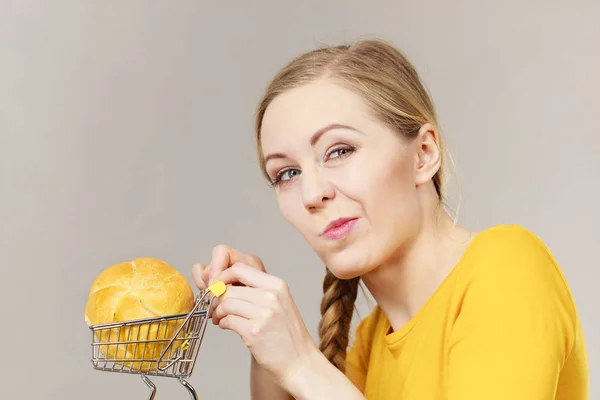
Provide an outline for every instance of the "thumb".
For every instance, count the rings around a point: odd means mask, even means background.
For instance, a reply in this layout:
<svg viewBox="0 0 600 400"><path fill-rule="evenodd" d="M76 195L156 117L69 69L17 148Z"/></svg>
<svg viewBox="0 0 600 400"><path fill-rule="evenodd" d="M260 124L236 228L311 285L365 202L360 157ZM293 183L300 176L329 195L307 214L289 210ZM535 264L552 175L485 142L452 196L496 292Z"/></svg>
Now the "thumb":
<svg viewBox="0 0 600 400"><path fill-rule="evenodd" d="M192 268L192 277L195 284L200 290L204 290L210 285L209 280L208 270L204 265L200 264L195 264Z"/></svg>
<svg viewBox="0 0 600 400"><path fill-rule="evenodd" d="M212 268L207 268L207 277L208 287L217 281L217 273L219 272Z"/></svg>

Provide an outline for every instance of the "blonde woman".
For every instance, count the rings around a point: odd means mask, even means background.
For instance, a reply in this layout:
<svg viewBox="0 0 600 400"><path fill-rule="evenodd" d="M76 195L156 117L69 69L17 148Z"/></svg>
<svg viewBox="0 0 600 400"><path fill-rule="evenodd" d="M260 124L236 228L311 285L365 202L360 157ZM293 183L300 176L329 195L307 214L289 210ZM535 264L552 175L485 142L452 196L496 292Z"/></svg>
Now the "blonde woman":
<svg viewBox="0 0 600 400"><path fill-rule="evenodd" d="M499 225L475 233L457 225L443 207L445 144L439 132L434 105L411 64L396 48L386 42L367 40L344 46L322 48L299 56L274 77L257 109L256 138L262 171L273 188L283 217L297 229L326 265L319 331L320 345L313 343L284 281L269 274L259 258L222 245L215 248L210 264L193 266L194 281L200 289L216 280L231 284L213 313L213 323L237 333L252 353L251 398L258 400L308 399L471 400L582 400L588 398L588 368L582 327L567 283L552 255L539 238L519 225ZM349 347L350 324L360 281L378 302L372 313L359 323L353 345Z"/></svg>

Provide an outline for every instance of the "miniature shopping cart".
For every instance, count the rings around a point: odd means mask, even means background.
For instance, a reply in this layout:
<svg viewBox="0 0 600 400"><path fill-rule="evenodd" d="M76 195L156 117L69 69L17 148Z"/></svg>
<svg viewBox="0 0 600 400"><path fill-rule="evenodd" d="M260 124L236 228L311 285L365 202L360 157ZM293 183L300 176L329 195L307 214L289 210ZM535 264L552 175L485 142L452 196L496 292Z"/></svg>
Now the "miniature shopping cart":
<svg viewBox="0 0 600 400"><path fill-rule="evenodd" d="M186 381L192 374L208 320L209 313L214 299L225 291L225 285L219 282L200 292L196 298L193 309L189 313L170 316L96 325L90 326L92 333L92 363L95 370L134 374L138 374L151 390L148 400L153 400L156 395L156 387L148 376L176 378L188 391L193 400L199 400L195 389Z"/></svg>

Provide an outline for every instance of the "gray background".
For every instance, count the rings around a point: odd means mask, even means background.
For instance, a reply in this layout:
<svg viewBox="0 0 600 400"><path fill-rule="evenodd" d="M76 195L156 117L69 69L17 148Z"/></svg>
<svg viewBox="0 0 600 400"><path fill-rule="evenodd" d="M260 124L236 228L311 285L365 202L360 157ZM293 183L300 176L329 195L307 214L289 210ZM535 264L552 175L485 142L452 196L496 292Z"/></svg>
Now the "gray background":
<svg viewBox="0 0 600 400"><path fill-rule="evenodd" d="M145 399L147 389L138 377L93 371L89 358L89 332L82 317L90 283L100 270L116 262L146 255L165 259L189 276L193 262L209 262L212 246L223 243L261 256L270 272L286 279L315 338L323 267L297 233L280 218L273 196L260 175L254 152L252 120L257 100L269 78L290 58L317 45L374 36L390 39L411 57L435 97L443 128L457 165L462 194L460 222L476 230L500 223L519 223L533 230L550 246L570 282L583 322L588 343L592 398L600 398L600 335L598 174L600 66L600 1L585 1L371 1L247 2L187 1L0 1L0 232L2 261L0 399ZM236 335L209 326L192 381L204 398L248 399L248 354ZM188 394L176 382L159 378L157 399L186 399Z"/></svg>

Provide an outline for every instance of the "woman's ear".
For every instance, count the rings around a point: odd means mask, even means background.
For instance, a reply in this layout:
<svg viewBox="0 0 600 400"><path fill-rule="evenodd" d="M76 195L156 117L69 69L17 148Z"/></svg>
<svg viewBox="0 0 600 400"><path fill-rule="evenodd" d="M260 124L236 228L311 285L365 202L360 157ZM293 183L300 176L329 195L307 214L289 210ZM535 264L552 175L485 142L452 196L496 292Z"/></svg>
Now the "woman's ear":
<svg viewBox="0 0 600 400"><path fill-rule="evenodd" d="M415 177L417 186L424 184L432 179L439 170L441 166L442 156L439 141L439 135L435 126L430 123L426 123L421 127L415 140L417 154L416 155Z"/></svg>

